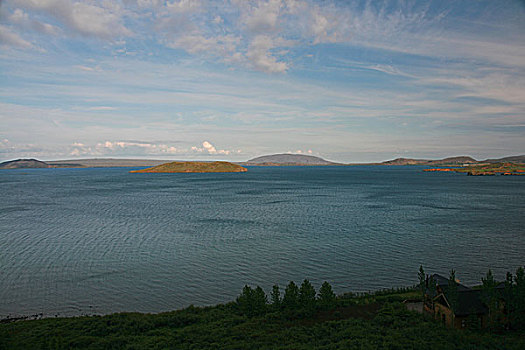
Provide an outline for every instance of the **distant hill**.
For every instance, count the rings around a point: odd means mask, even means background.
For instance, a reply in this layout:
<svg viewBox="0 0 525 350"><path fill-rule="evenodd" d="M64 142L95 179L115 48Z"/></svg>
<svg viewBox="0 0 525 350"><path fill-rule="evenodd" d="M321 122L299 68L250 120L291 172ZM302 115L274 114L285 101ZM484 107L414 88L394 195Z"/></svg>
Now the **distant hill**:
<svg viewBox="0 0 525 350"><path fill-rule="evenodd" d="M309 155L293 154L276 154L274 155L267 155L254 158L249 160L242 164L249 165L265 165L272 166L295 165L339 165L339 163L330 162L319 157Z"/></svg>
<svg viewBox="0 0 525 350"><path fill-rule="evenodd" d="M518 156L511 156L495 159L490 159L479 161L469 156L462 156L450 157L442 159L436 160L421 159L399 158L392 160L386 161L378 164L385 165L457 165L470 164L493 163L525 163L525 155L520 155Z"/></svg>
<svg viewBox="0 0 525 350"><path fill-rule="evenodd" d="M95 158L93 159L86 159L64 160L48 161L47 163L54 166L59 167L135 167L154 166L169 162L169 160L159 160L137 159L124 159L102 158Z"/></svg>
<svg viewBox="0 0 525 350"><path fill-rule="evenodd" d="M485 163L524 163L525 165L525 155L520 155L516 156L510 156L497 159L488 159L480 162Z"/></svg>
<svg viewBox="0 0 525 350"><path fill-rule="evenodd" d="M130 173L205 173L214 172L212 173L221 172L246 172L247 169L239 165L222 161L217 161L215 162L174 162L162 164L157 166L145 169L130 171Z"/></svg>
<svg viewBox="0 0 525 350"><path fill-rule="evenodd" d="M438 160L417 159L403 158L398 158L393 160L387 161L380 163L383 165L451 165L474 164L479 162L472 157L466 156L457 156L455 157L450 157Z"/></svg>
<svg viewBox="0 0 525 350"><path fill-rule="evenodd" d="M0 164L0 169L17 169L38 168L51 168L52 166L45 162L34 159L18 159L16 160L8 161L1 163Z"/></svg>

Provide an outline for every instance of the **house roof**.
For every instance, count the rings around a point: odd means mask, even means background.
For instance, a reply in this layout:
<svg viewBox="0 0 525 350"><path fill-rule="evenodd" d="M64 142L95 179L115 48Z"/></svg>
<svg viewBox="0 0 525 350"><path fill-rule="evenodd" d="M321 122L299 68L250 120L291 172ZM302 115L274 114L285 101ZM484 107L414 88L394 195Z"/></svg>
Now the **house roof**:
<svg viewBox="0 0 525 350"><path fill-rule="evenodd" d="M444 289L448 286L449 280L449 279L441 275L437 274L433 274L432 276L435 282L436 282L436 286L438 286ZM456 282L458 292L463 291L467 291L471 289L461 284Z"/></svg>
<svg viewBox="0 0 525 350"><path fill-rule="evenodd" d="M472 314L484 314L488 312L488 308L485 306L481 300L481 290L468 290L464 291L458 291L458 305L454 315L458 316L464 316Z"/></svg>
<svg viewBox="0 0 525 350"><path fill-rule="evenodd" d="M488 308L484 304L481 299L482 290L464 290L462 291L458 291L457 298L458 301L456 309L454 313L457 316L467 316L473 314L485 314L488 312ZM449 308L450 304L447 294L446 293L441 293L435 297L435 301Z"/></svg>
<svg viewBox="0 0 525 350"><path fill-rule="evenodd" d="M481 295L482 291L478 289L474 290L468 287L456 282L458 299L457 308L455 311L455 316L466 316L472 314L484 314L488 312L487 308L481 300ZM447 294L447 290L449 279L439 274L434 274L432 275L437 287L440 287L443 293L436 295L436 301L443 303L448 307L449 302ZM500 288L499 284L497 288ZM442 298L445 300L440 300Z"/></svg>

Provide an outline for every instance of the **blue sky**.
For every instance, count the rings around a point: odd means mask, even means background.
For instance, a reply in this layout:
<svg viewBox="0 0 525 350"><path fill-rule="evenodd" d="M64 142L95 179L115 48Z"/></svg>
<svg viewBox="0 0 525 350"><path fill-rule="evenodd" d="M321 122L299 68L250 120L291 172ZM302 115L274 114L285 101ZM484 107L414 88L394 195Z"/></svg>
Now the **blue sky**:
<svg viewBox="0 0 525 350"><path fill-rule="evenodd" d="M380 161L398 157L435 158L457 155L471 155L478 159L525 153L525 3L521 1L319 1L288 0L252 1L161 0L84 1L64 0L4 0L0 2L0 161L28 156L46 160L96 157L245 160L263 154L291 152L316 155L332 160L348 162Z"/></svg>

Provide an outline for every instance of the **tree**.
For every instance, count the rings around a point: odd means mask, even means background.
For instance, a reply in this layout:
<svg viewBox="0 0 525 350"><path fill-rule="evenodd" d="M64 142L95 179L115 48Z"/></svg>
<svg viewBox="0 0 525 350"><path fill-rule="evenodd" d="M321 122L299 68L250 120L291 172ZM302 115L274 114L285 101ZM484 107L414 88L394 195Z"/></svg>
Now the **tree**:
<svg viewBox="0 0 525 350"><path fill-rule="evenodd" d="M449 303L453 312L457 311L458 301L458 295L456 279L455 271L453 268L450 272L449 278L448 285L446 289L446 296Z"/></svg>
<svg viewBox="0 0 525 350"><path fill-rule="evenodd" d="M244 315L251 317L254 313L253 306L254 290L250 287L247 285L245 285L241 293L237 298L237 303L239 307L239 308Z"/></svg>
<svg viewBox="0 0 525 350"><path fill-rule="evenodd" d="M497 283L494 278L491 270L489 269L487 273L485 278L482 278L482 290L481 299L487 306L489 311L488 320L491 327L495 324L497 313L497 299L498 297L496 293L496 287Z"/></svg>
<svg viewBox="0 0 525 350"><path fill-rule="evenodd" d="M513 276L511 272L507 272L506 277L503 294L503 298L505 305L505 311L506 315L505 322L505 326L507 329L511 327L512 319L514 314L513 295L514 290L513 280Z"/></svg>
<svg viewBox="0 0 525 350"><path fill-rule="evenodd" d="M256 315L260 315L266 313L267 297L263 289L259 286L257 286L254 291L253 294L253 314Z"/></svg>
<svg viewBox="0 0 525 350"><path fill-rule="evenodd" d="M332 308L335 304L336 298L335 294L332 289L331 285L326 281L325 280L319 290L319 294L318 299L320 303L321 307L325 308L326 309Z"/></svg>
<svg viewBox="0 0 525 350"><path fill-rule="evenodd" d="M426 287L425 283L426 277L425 272L422 265L420 265L419 272L418 271L419 286L422 297L424 297L426 289Z"/></svg>
<svg viewBox="0 0 525 350"><path fill-rule="evenodd" d="M308 279L305 279L301 285L299 292L299 302L301 307L308 311L313 311L313 310L315 306L315 300L316 292L314 288Z"/></svg>
<svg viewBox="0 0 525 350"><path fill-rule="evenodd" d="M283 307L287 308L288 309L295 309L299 306L298 305L299 290L296 284L292 281L290 281L285 290L284 297L283 295L282 303Z"/></svg>
<svg viewBox="0 0 525 350"><path fill-rule="evenodd" d="M436 293L436 283L433 275L430 275L428 285L429 291L429 295L430 293L431 297L434 297Z"/></svg>
<svg viewBox="0 0 525 350"><path fill-rule="evenodd" d="M266 310L267 297L261 287L259 285L254 289L245 284L241 293L237 299L237 303L242 313L247 316L250 317L263 314Z"/></svg>
<svg viewBox="0 0 525 350"><path fill-rule="evenodd" d="M271 296L271 302L272 306L276 309L279 309L281 305L281 299L279 286L277 284L273 286Z"/></svg>
<svg viewBox="0 0 525 350"><path fill-rule="evenodd" d="M523 267L519 267L516 272L516 277L515 275L514 282L515 282L513 295L514 313L514 327L521 330L525 329L525 271Z"/></svg>

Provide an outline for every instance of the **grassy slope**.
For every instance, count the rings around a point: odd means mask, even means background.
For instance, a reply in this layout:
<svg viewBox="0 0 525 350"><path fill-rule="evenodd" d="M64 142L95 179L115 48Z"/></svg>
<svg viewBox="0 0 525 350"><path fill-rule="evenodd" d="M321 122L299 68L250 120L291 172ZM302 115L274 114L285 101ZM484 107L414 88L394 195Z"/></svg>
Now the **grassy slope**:
<svg viewBox="0 0 525 350"><path fill-rule="evenodd" d="M507 163L493 163L495 164L484 165L480 165L465 167L456 171L460 172L476 174L484 174L488 175L492 174L501 173L517 174L525 172L525 164Z"/></svg>
<svg viewBox="0 0 525 350"><path fill-rule="evenodd" d="M465 173L473 175L494 175L498 174L519 175L525 175L525 164L513 163L494 163L492 164L486 164L466 166L467 167L449 168L426 169L423 171L452 171L460 173Z"/></svg>
<svg viewBox="0 0 525 350"><path fill-rule="evenodd" d="M301 312L270 312L263 316L249 318L240 314L234 303L204 308L190 307L182 310L154 315L148 314L128 313L87 317L50 319L17 322L0 325L0 349L65 349L74 348L97 349L308 349L334 349L338 348L357 349L524 349L525 345L523 334L512 333L497 335L449 329L422 315L406 310L400 302L407 295L388 295L375 297L341 299L334 310L316 312L313 316L301 316Z"/></svg>
<svg viewBox="0 0 525 350"><path fill-rule="evenodd" d="M132 173L193 173L216 172L245 172L246 168L240 166L232 163L217 161L215 162L174 162L162 164L154 167L140 170L130 171Z"/></svg>

